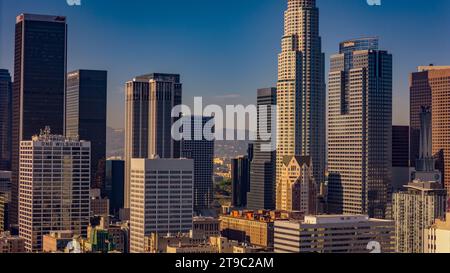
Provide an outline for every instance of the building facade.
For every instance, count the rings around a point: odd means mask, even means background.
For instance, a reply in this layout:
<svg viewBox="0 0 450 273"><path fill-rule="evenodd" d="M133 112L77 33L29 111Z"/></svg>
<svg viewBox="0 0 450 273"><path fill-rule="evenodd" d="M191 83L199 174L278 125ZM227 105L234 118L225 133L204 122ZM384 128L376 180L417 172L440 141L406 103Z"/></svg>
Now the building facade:
<svg viewBox="0 0 450 273"><path fill-rule="evenodd" d="M182 99L182 85L180 81L180 75L174 74L164 74L157 73L147 75L139 76L126 83L125 132L125 195L124 200L125 204L125 208L130 208L130 201L129 197L130 191L130 170L132 158L148 158L157 154L160 158L179 158L181 150L180 142L174 141L171 134L172 126L176 120L171 115L173 107L181 105Z"/></svg>
<svg viewBox="0 0 450 273"><path fill-rule="evenodd" d="M0 69L0 171L11 171L11 153L12 137L11 133L12 129L12 84L11 77L9 71L4 69Z"/></svg>
<svg viewBox="0 0 450 273"><path fill-rule="evenodd" d="M310 156L312 160L314 179L316 183L324 183L326 152L326 97L324 56L321 46L321 38L319 34L319 10L316 6L316 0L288 0L288 7L285 13L284 34L282 41L282 51L278 58L277 110L277 179L281 177L283 160L285 156Z"/></svg>
<svg viewBox="0 0 450 273"><path fill-rule="evenodd" d="M415 160L419 157L420 141L420 116L422 111L422 107L431 107L432 111L432 129L433 133L432 146L432 150L433 156L437 159L436 164L437 168L441 171L443 178L443 182L449 194L450 192L450 161L446 159L447 155L450 150L449 140L450 134L448 130L449 122L448 118L450 111L448 106L450 103L448 96L450 89L450 66L435 66L431 65L418 67L418 72L412 73L410 77L410 105L411 147L411 163L415 164Z"/></svg>
<svg viewBox="0 0 450 273"><path fill-rule="evenodd" d="M251 210L267 210L275 209L276 167L276 145L275 140L276 136L275 132L276 124L276 111L277 97L276 88L264 88L257 91L257 106L258 115L257 120L258 124L257 128L258 134L258 138L254 145L254 154L250 166L250 190L247 197L247 208ZM271 140L267 140L269 135Z"/></svg>
<svg viewBox="0 0 450 273"><path fill-rule="evenodd" d="M306 216L304 221L275 221L275 230L274 235L275 249L275 253L369 253L373 251L380 253L394 253L394 222L387 220L370 219L366 216L358 215L324 215L322 216Z"/></svg>
<svg viewBox="0 0 450 273"><path fill-rule="evenodd" d="M125 161L121 160L106 160L106 169L105 180L104 191L106 195L110 201L110 214L117 217L119 214L120 210L124 208L124 198L125 176Z"/></svg>
<svg viewBox="0 0 450 273"><path fill-rule="evenodd" d="M107 106L107 71L85 70L79 70L68 73L67 78L67 85L65 111L65 136L70 137L77 137L91 142L91 187L102 189L103 187L105 171L106 149Z"/></svg>
<svg viewBox="0 0 450 273"><path fill-rule="evenodd" d="M214 200L214 187L213 183L214 159L214 135L210 136L204 136L204 130L205 126L214 126L214 117L193 117L183 117L183 123L186 129L191 131L190 138L183 138L181 142L181 156L184 158L192 159L194 163L194 210L197 211L206 210L210 208Z"/></svg>
<svg viewBox="0 0 450 273"><path fill-rule="evenodd" d="M425 253L446 253L446 254L450 253L450 214L447 212L445 219L436 219L433 225L429 228L425 230L424 239L424 245Z"/></svg>
<svg viewBox="0 0 450 273"><path fill-rule="evenodd" d="M64 131L64 102L66 84L67 44L67 26L65 17L27 14L21 14L16 18L15 43L14 76L12 103L12 197L10 219L13 225L18 224L18 196L19 174L19 159L20 141L28 140L46 126L50 126L55 134L63 135Z"/></svg>
<svg viewBox="0 0 450 273"><path fill-rule="evenodd" d="M193 160L187 159L165 159L155 158L153 159L132 159L131 170L131 185L130 242L130 251L133 253L141 253L145 251L145 237L149 237L151 233L160 233L164 234L173 233L186 233L193 229L193 199L194 165Z"/></svg>
<svg viewBox="0 0 450 273"><path fill-rule="evenodd" d="M332 56L329 78L329 101L328 176L328 206L330 213L339 214L361 214L383 219L388 216L389 191L391 186L392 150L392 55L385 51L376 50L369 47L364 50L353 51L342 49L346 47L353 48L354 41L350 40L342 43L340 53Z"/></svg>
<svg viewBox="0 0 450 273"><path fill-rule="evenodd" d="M43 236L54 231L71 230L76 235L85 237L90 218L90 204L89 200L90 180L90 143L57 135L51 135L48 128L38 136L34 136L31 141L22 141L20 149L20 161L19 230L20 237L25 239L25 247L28 252L42 251Z"/></svg>
<svg viewBox="0 0 450 273"><path fill-rule="evenodd" d="M315 190L315 184L312 171L311 157L304 157L296 156L292 157L286 156L283 162L283 171L276 187L276 209L284 211L297 211L306 214L316 214L315 197L316 199Z"/></svg>
<svg viewBox="0 0 450 273"><path fill-rule="evenodd" d="M247 156L243 156L231 160L232 185L232 206L239 208L245 208L247 205L247 195L249 191L250 187L250 160Z"/></svg>
<svg viewBox="0 0 450 273"><path fill-rule="evenodd" d="M410 174L410 155L409 148L410 132L409 126L393 126L392 133L392 187L394 192L400 190L411 181Z"/></svg>

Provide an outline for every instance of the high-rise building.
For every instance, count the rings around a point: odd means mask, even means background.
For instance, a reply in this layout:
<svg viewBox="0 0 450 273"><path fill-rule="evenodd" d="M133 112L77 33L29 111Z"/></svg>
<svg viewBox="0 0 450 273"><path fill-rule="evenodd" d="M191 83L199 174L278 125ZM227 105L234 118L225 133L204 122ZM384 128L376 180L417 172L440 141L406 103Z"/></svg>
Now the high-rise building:
<svg viewBox="0 0 450 273"><path fill-rule="evenodd" d="M171 116L173 106L181 105L182 99L182 85L180 82L180 75L174 74L164 74L157 73L147 75L139 76L126 83L125 138L125 208L130 208L130 170L132 158L148 158L156 154L161 158L179 158L181 150L180 142L174 141L171 134L172 126L176 119Z"/></svg>
<svg viewBox="0 0 450 273"><path fill-rule="evenodd" d="M9 208L11 200L11 172L9 171L0 171L0 231L9 229Z"/></svg>
<svg viewBox="0 0 450 273"><path fill-rule="evenodd" d="M370 219L366 216L360 215L334 215L306 216L303 221L275 221L274 243L275 247L275 253L369 253L373 251L384 253L394 253L394 222L388 220Z"/></svg>
<svg viewBox="0 0 450 273"><path fill-rule="evenodd" d="M85 70L78 70L68 73L67 78L67 83L65 121L65 135L68 137L77 137L91 142L91 187L96 188L103 188L105 168L106 152L106 137L107 115L107 71Z"/></svg>
<svg viewBox="0 0 450 273"><path fill-rule="evenodd" d="M183 139L181 142L181 155L183 158L192 159L194 162L194 210L197 211L205 210L211 208L211 204L213 203L214 193L213 177L214 165L214 135L206 136L205 137L203 128L207 124L214 121L214 117L197 117L183 117L183 122L187 129L191 130L190 139Z"/></svg>
<svg viewBox="0 0 450 273"><path fill-rule="evenodd" d="M124 197L125 175L125 162L122 160L106 160L106 166L105 185L104 191L106 195L110 201L110 214L118 217L120 210L124 208Z"/></svg>
<svg viewBox="0 0 450 273"><path fill-rule="evenodd" d="M410 116L411 130L411 160L416 160L413 158L418 158L419 150L420 121L421 107L431 107L432 111L432 128L433 132L432 149L433 156L437 159L436 163L437 167L441 172L443 176L443 182L449 194L450 192L450 160L447 159L447 155L450 151L450 133L448 129L450 125L450 119L448 118L450 114L450 98L447 96L450 91L450 66L423 66L418 68L418 72L412 73L410 80L410 106L411 112Z"/></svg>
<svg viewBox="0 0 450 273"><path fill-rule="evenodd" d="M410 137L409 126L393 126L392 131L392 183L393 191L397 191L402 189L404 185L408 184L411 181L410 177L409 142Z"/></svg>
<svg viewBox="0 0 450 273"><path fill-rule="evenodd" d="M31 141L22 141L20 149L19 222L19 235L25 239L25 247L28 252L42 251L43 236L51 232L68 230L73 231L75 235L86 236L90 215L90 202L89 198L90 184L90 143L73 138L66 138L62 136L49 134L51 129L47 128L38 136L34 136Z"/></svg>
<svg viewBox="0 0 450 273"><path fill-rule="evenodd" d="M12 84L11 77L8 70L0 69L0 171L11 171L11 142L12 138L11 133L12 127Z"/></svg>
<svg viewBox="0 0 450 273"><path fill-rule="evenodd" d="M276 144L273 135L275 131L276 118L272 110L277 104L277 97L276 88L267 88L263 89L259 89L257 93L258 119L257 132L258 130L258 138L254 145L254 154L250 169L250 191L247 198L247 209L254 210L266 209L270 210L275 209L275 197L276 175ZM269 141L267 136L271 136Z"/></svg>
<svg viewBox="0 0 450 273"><path fill-rule="evenodd" d="M14 76L12 104L12 198L10 218L13 225L18 224L18 195L19 173L19 157L20 141L29 140L43 128L50 126L55 134L64 134L64 113L66 78L67 40L67 30L66 17L56 16L21 14L16 18L15 45Z"/></svg>
<svg viewBox="0 0 450 273"><path fill-rule="evenodd" d="M387 52L371 48L372 43L367 43L371 46L364 49L360 47L356 51L346 50L346 47L354 48L354 42L351 40L341 43L341 53L331 56L331 65L329 77L329 106L328 151L328 208L331 213L340 214L361 214L382 219L388 216L388 206L391 183L392 153L392 55Z"/></svg>
<svg viewBox="0 0 450 273"><path fill-rule="evenodd" d="M130 216L130 251L133 253L141 253L145 251L145 238L154 233L166 234L171 233L176 234L189 232L193 226L193 202L194 162L190 159L166 159L155 158L151 159L131 159L131 180L130 195L131 201Z"/></svg>
<svg viewBox="0 0 450 273"><path fill-rule="evenodd" d="M232 187L232 206L239 208L246 208L247 204L247 195L250 188L250 161L248 156L242 156L231 160Z"/></svg>
<svg viewBox="0 0 450 273"><path fill-rule="evenodd" d="M424 240L425 242L424 233L434 222L434 220L445 216L446 206L446 191L441 183L441 175L439 171L435 169L434 159L432 153L432 130L431 126L432 120L432 115L429 107L422 107L421 116L419 157L416 163L416 171L412 173L413 182L405 186L405 191L394 193L393 200L393 215L396 225L396 251L400 253L424 253L425 249Z"/></svg>
<svg viewBox="0 0 450 273"><path fill-rule="evenodd" d="M425 253L443 253L447 254L450 253L450 213L447 213L445 219L437 219L432 226L425 231L424 238L424 243Z"/></svg>
<svg viewBox="0 0 450 273"><path fill-rule="evenodd" d="M306 215L314 215L316 212L316 200L315 189L316 189L312 172L311 157L305 157L295 156L291 157L285 156L283 163L283 170L276 186L276 209L283 211L298 211Z"/></svg>
<svg viewBox="0 0 450 273"><path fill-rule="evenodd" d="M310 156L312 160L314 179L317 184L324 183L326 154L326 96L324 55L321 46L321 38L319 34L319 11L314 0L288 0L288 7L285 13L284 34L282 41L282 51L279 58L277 93L277 166L277 180L281 175L284 156Z"/></svg>

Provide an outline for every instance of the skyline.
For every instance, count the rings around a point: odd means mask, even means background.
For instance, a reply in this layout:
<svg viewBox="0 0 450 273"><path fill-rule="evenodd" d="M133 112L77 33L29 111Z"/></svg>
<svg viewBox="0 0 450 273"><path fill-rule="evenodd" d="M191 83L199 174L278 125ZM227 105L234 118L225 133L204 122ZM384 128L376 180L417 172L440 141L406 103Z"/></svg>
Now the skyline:
<svg viewBox="0 0 450 273"><path fill-rule="evenodd" d="M257 88L276 86L277 74L277 55L280 50L279 40L283 32L282 19L286 4L275 0L220 1L188 1L173 0L169 1L155 0L145 2L133 1L124 6L117 2L109 2L105 0L83 1L81 7L72 7L61 1L42 0L38 2L29 0L7 1L1 0L0 5L1 23L0 36L7 38L0 41L0 67L8 69L12 74L13 56L13 36L15 17L22 12L52 14L67 16L69 30L68 53L68 71L79 69L97 69L108 70L110 77L108 84L108 125L114 128L124 128L124 84L135 75L157 72L179 73L183 82L185 91L183 102L192 106L193 96L203 96L205 103L255 104ZM318 0L321 15L320 34L323 40L323 49L326 54L326 76L329 70L329 56L338 50L339 42L357 37L376 36L380 37L380 49L386 49L394 54L394 124L405 125L409 124L409 74L416 71L417 66L430 64L445 65L443 60L450 59L450 42L444 38L449 30L444 27L450 23L450 18L445 16L450 9L450 2L443 0L430 1L418 0L383 0L381 7L370 6L363 0L342 1ZM150 8L158 10L147 17L143 11ZM107 5L109 9L101 9Z"/></svg>

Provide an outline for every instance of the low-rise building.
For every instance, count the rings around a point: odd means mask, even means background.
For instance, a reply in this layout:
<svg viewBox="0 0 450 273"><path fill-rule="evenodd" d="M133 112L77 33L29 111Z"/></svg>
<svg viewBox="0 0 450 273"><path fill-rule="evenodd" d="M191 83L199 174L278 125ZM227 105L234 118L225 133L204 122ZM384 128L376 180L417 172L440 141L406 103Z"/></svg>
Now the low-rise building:
<svg viewBox="0 0 450 273"><path fill-rule="evenodd" d="M395 251L394 230L394 222L387 220L369 219L369 217L361 215L324 215L322 216L306 216L303 221L275 221L275 228L274 241L275 253L365 253L374 252L391 253Z"/></svg>
<svg viewBox="0 0 450 273"><path fill-rule="evenodd" d="M425 253L450 253L450 213L447 213L446 220L437 219L433 225L429 229L425 230L424 241Z"/></svg>
<svg viewBox="0 0 450 273"><path fill-rule="evenodd" d="M194 237L198 238L202 238L206 239L215 236L220 236L220 220L212 217L194 217L193 220L193 230L192 232Z"/></svg>
<svg viewBox="0 0 450 273"><path fill-rule="evenodd" d="M49 234L43 236L43 252L46 253L64 253L65 250L68 244L73 240L74 234L72 231L60 231L56 232L52 232Z"/></svg>
<svg viewBox="0 0 450 273"><path fill-rule="evenodd" d="M4 232L0 234L0 253L24 253L26 252L25 247L25 241L24 239L19 237L20 236L13 236L8 232Z"/></svg>

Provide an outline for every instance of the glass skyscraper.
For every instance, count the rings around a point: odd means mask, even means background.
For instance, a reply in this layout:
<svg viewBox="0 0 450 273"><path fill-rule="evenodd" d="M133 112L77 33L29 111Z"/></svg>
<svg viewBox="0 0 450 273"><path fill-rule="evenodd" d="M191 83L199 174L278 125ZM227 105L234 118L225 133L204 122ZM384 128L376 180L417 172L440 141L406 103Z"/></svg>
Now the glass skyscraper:
<svg viewBox="0 0 450 273"><path fill-rule="evenodd" d="M0 171L9 171L11 168L11 125L12 113L12 86L11 77L8 71L4 69L0 69Z"/></svg>
<svg viewBox="0 0 450 273"><path fill-rule="evenodd" d="M12 106L12 183L11 224L17 224L18 208L18 200L19 146L21 140L30 140L32 136L38 134L42 128L49 126L54 134L62 135L64 131L64 113L67 53L67 30L66 17L56 16L21 14L16 18L15 43L14 76Z"/></svg>

